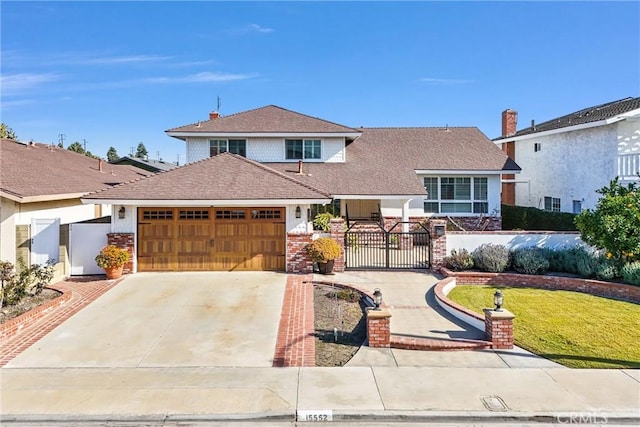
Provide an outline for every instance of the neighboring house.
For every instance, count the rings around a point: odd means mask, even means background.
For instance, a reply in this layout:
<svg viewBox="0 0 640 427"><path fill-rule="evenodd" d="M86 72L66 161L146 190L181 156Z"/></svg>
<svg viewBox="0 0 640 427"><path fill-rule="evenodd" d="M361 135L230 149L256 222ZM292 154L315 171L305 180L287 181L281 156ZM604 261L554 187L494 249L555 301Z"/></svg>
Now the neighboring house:
<svg viewBox="0 0 640 427"><path fill-rule="evenodd" d="M124 208L124 218L113 217L110 241L129 247L136 255L129 270L136 271L183 270L258 270L299 271L299 249L311 239L313 213L331 202L342 216L352 219L383 219L387 228L400 221L419 220L434 216L450 217L460 224L479 224L482 220L488 229L500 228L500 175L506 171L518 173L519 167L476 128L352 128L274 106L267 106L224 117L212 112L209 120L168 130L167 135L186 141L187 165L129 184L91 194L82 199L87 203L112 204L114 212ZM407 231L409 224L402 224L401 229Z"/></svg>
<svg viewBox="0 0 640 427"><path fill-rule="evenodd" d="M605 186L617 176L623 184L639 181L640 165L640 97L628 98L591 107L538 124L532 121L530 126L517 131L517 111L505 110L502 114L502 136L493 140L523 169L517 179L512 175L505 175L503 181L503 200L505 204L534 207L554 211L577 213L584 209L593 209L599 197L596 190Z"/></svg>
<svg viewBox="0 0 640 427"><path fill-rule="evenodd" d="M98 218L111 213L111 206L107 204L83 204L79 198L88 193L144 177L150 174L132 166L113 166L101 160L94 159L51 145L36 143L23 143L7 139L1 139L0 152L0 260L16 263L20 257L28 264L43 263L52 258L57 262L56 277L68 275L67 255L68 243L67 224Z"/></svg>
<svg viewBox="0 0 640 427"><path fill-rule="evenodd" d="M113 161L109 162L110 164L117 165L132 165L153 173L161 172L173 169L177 167L177 165L173 163L160 160L155 160L151 159L134 157L130 156L125 156Z"/></svg>

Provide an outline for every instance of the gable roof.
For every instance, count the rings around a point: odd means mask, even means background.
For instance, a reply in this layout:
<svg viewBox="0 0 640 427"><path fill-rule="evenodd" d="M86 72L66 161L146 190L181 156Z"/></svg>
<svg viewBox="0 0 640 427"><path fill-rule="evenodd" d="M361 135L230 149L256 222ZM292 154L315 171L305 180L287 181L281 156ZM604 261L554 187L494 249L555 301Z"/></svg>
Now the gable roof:
<svg viewBox="0 0 640 427"><path fill-rule="evenodd" d="M0 139L0 192L4 196L23 203L37 201L77 198L85 194L150 175L151 173L129 165L109 165L106 161L102 161L102 171L100 171L99 160L55 146L37 143L24 143L7 139Z"/></svg>
<svg viewBox="0 0 640 427"><path fill-rule="evenodd" d="M511 139L522 136L575 126L588 124L614 118L618 116L640 108L640 97L633 98L629 97L623 99L582 109L569 114L565 115L519 130L515 134L505 137L498 137L493 140Z"/></svg>
<svg viewBox="0 0 640 427"><path fill-rule="evenodd" d="M171 162L167 162L162 160L146 159L129 156L124 156L108 163L116 165L123 164L132 165L148 171L154 172L165 171L173 169L177 167L177 165Z"/></svg>
<svg viewBox="0 0 640 427"><path fill-rule="evenodd" d="M84 198L90 200L120 200L151 201L183 200L211 202L253 200L325 200L330 199L329 195L290 176L285 175L255 161L228 152L133 182L121 185L92 194Z"/></svg>
<svg viewBox="0 0 640 427"><path fill-rule="evenodd" d="M285 133L340 134L359 134L359 130L348 127L321 119L285 109L274 105L263 107L192 124L171 129L164 131L169 135L180 139L188 134L210 134L241 133L245 134L266 133L280 134Z"/></svg>
<svg viewBox="0 0 640 427"><path fill-rule="evenodd" d="M421 196L426 194L422 178L415 172L430 173L442 173L479 174L507 172L517 172L521 169L476 127L461 127L459 128L364 128L361 137L346 146L346 163L303 163L303 175L297 175L297 164L287 163L268 163L269 166L288 174L296 174L296 179L303 181L334 195L356 195Z"/></svg>

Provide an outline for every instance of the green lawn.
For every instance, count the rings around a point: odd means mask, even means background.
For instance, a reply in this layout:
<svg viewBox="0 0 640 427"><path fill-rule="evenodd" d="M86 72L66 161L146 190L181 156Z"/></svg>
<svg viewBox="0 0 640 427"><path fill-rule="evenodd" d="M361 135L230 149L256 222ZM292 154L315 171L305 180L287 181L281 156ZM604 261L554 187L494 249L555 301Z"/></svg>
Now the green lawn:
<svg viewBox="0 0 640 427"><path fill-rule="evenodd" d="M515 342L519 346L563 365L574 368L640 368L640 305L598 297L581 293L565 291L552 291L529 288L501 287L504 297L504 308L515 314L514 327ZM448 296L452 300L482 315L482 308L493 307L493 297L496 287L484 286L462 285L454 288Z"/></svg>

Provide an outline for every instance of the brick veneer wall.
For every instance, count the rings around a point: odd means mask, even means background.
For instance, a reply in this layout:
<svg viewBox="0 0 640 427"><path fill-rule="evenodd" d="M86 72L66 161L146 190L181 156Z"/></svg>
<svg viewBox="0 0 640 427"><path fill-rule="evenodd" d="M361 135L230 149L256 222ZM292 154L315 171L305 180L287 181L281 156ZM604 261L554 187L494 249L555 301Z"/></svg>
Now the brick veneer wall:
<svg viewBox="0 0 640 427"><path fill-rule="evenodd" d="M123 273L128 274L133 272L133 264L136 256L135 251L135 240L134 233L108 233L107 236L109 245L113 245L118 247L124 249L128 250L130 256L129 260L123 267Z"/></svg>
<svg viewBox="0 0 640 427"><path fill-rule="evenodd" d="M378 348L383 347L390 347L390 320L391 314L385 309L380 310L367 310L367 338L369 347L374 347Z"/></svg>
<svg viewBox="0 0 640 427"><path fill-rule="evenodd" d="M330 219L330 233L332 238L336 240L339 244L341 248L341 254L339 258L335 259L333 271L338 272L344 272L345 268L345 223L344 219L340 218Z"/></svg>
<svg viewBox="0 0 640 427"><path fill-rule="evenodd" d="M485 332L487 340L492 341L492 348L497 349L511 349L514 347L513 314L507 311L499 312L489 309L485 309Z"/></svg>
<svg viewBox="0 0 640 427"><path fill-rule="evenodd" d="M306 251L306 247L312 240L313 233L287 233L286 250L286 269L287 273L301 273L308 274L313 272L313 262Z"/></svg>
<svg viewBox="0 0 640 427"><path fill-rule="evenodd" d="M542 275L530 275L511 273L492 273L471 271L453 272L441 266L441 272L447 276L457 277L458 284L484 285L528 287L552 290L563 290L581 292L604 297L628 301L640 304L640 287L636 286L594 280L560 276Z"/></svg>
<svg viewBox="0 0 640 427"><path fill-rule="evenodd" d="M430 255L432 268L437 268L442 265L443 259L447 255L446 226L447 221L443 219L430 219L428 225L429 232L431 239L431 253ZM444 227L445 231L442 236L437 236L436 231L436 227Z"/></svg>

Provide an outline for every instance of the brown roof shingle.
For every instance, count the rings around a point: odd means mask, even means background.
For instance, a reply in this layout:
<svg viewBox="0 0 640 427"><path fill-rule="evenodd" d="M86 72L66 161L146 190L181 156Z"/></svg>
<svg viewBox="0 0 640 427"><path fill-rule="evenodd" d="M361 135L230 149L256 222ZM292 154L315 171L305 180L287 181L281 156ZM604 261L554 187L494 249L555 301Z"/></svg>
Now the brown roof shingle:
<svg viewBox="0 0 640 427"><path fill-rule="evenodd" d="M138 200L200 200L207 201L230 200L315 199L330 199L329 195L305 183L300 182L293 176L288 176L259 163L231 153L224 153L131 183L122 185L89 195L85 199Z"/></svg>
<svg viewBox="0 0 640 427"><path fill-rule="evenodd" d="M106 161L102 161L103 171L99 172L99 161L95 159L54 146L37 143L26 144L7 139L0 139L0 191L10 194L19 199L28 197L45 196L53 197L69 194L84 194L147 176L151 173L129 165L110 165Z"/></svg>
<svg viewBox="0 0 640 427"><path fill-rule="evenodd" d="M458 128L364 128L361 137L346 146L346 163L306 163L302 166L306 175L296 175L296 179L306 182L331 194L350 195L425 195L423 183L416 174L415 170L440 170L469 172L478 171L519 171L520 169L512 160L475 127ZM293 174L297 173L297 165L289 163L268 163L269 166L284 173Z"/></svg>
<svg viewBox="0 0 640 427"><path fill-rule="evenodd" d="M330 133L356 133L360 130L351 128L314 117L309 116L273 105L263 107L217 118L167 130L169 134L175 132L212 133L235 133L239 132L248 134L255 133L315 133L319 134Z"/></svg>

